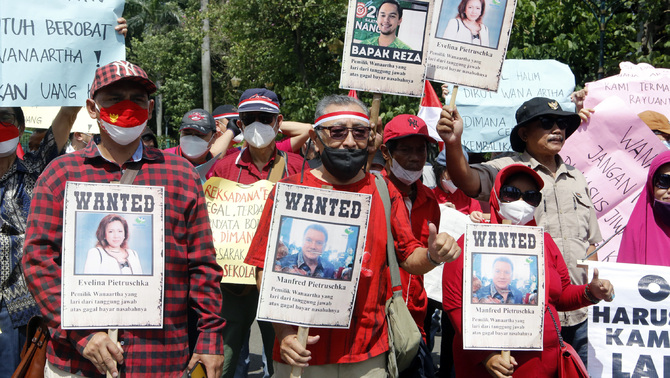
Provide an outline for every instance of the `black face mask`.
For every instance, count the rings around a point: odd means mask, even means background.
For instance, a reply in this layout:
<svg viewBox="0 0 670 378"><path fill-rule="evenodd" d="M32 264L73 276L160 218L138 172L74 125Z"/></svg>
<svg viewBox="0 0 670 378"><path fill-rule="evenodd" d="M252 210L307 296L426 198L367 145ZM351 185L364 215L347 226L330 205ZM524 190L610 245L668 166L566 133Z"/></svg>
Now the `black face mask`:
<svg viewBox="0 0 670 378"><path fill-rule="evenodd" d="M327 147L317 132L317 136L323 145L324 147L322 152L320 152L321 160L324 167L329 173L340 181L347 182L357 175L366 164L368 157L368 153L367 148L359 149L342 149Z"/></svg>
<svg viewBox="0 0 670 378"><path fill-rule="evenodd" d="M653 207L653 211L657 220L659 220L669 226L670 226L670 203L665 202L654 199Z"/></svg>

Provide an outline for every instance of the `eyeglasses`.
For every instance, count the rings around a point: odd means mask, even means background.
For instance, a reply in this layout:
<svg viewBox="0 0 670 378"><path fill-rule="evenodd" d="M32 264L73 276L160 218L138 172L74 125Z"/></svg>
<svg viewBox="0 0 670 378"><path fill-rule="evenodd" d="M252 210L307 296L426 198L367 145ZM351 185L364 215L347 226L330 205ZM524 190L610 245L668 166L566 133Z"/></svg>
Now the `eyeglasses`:
<svg viewBox="0 0 670 378"><path fill-rule="evenodd" d="M352 135L355 140L367 140L371 131L370 127L358 126L350 128L345 126L331 126L327 127L321 126L317 126L315 130L329 130L330 138L334 140L345 140L351 130Z"/></svg>
<svg viewBox="0 0 670 378"><path fill-rule="evenodd" d="M654 181L654 186L657 188L662 189L666 189L670 188L670 174L660 174L655 176Z"/></svg>
<svg viewBox="0 0 670 378"><path fill-rule="evenodd" d="M239 118L243 123L245 125L249 125L257 120L264 124L269 124L273 123L276 115L269 113L255 113L240 113Z"/></svg>
<svg viewBox="0 0 670 378"><path fill-rule="evenodd" d="M16 120L16 118L15 114L11 113L3 112L4 113L0 113L0 122L5 123L14 124Z"/></svg>
<svg viewBox="0 0 670 378"><path fill-rule="evenodd" d="M535 190L530 190L525 192L521 192L517 187L506 185L501 188L500 193L500 200L504 203L518 201L521 197L527 203L535 207L539 206L542 199L542 192Z"/></svg>
<svg viewBox="0 0 670 378"><path fill-rule="evenodd" d="M571 123L568 118L564 117L559 117L541 116L538 118L540 122L540 126L545 130L551 130L555 123L560 130L565 130Z"/></svg>

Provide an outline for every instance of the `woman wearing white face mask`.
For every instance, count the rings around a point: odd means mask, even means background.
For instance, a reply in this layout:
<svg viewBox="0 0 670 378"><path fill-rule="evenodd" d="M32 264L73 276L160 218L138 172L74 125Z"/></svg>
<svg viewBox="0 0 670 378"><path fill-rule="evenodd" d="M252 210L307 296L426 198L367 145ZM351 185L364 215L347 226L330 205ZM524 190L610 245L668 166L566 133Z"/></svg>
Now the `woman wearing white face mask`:
<svg viewBox="0 0 670 378"><path fill-rule="evenodd" d="M481 206L478 200L467 196L464 192L457 188L450 178L446 168L445 151L441 151L433 165L433 171L436 177L437 185L433 190L439 204L444 204L455 209L464 214L469 215L472 222L477 223L485 222L488 216L483 213Z"/></svg>
<svg viewBox="0 0 670 378"><path fill-rule="evenodd" d="M463 254L451 264L445 264L443 274L443 306L457 332L453 345L456 377L505 377L514 375L514 377L556 377L558 373L559 344L557 331L549 313L545 310L543 351L513 352L510 363L504 361L499 351L483 350L462 350L462 303L463 297L462 284ZM490 196L491 214L491 223L499 224L508 219L518 225L535 225L534 211L543 198L540 192L544 184L539 175L529 167L519 164L513 164L502 169L498 174ZM608 280L599 280L596 268L592 282L585 285L572 285L564 259L557 246L549 234L544 232L545 258L545 293L546 303L554 318L558 318L556 311L566 311L573 310L597 303L601 300L611 301L614 296L614 288ZM464 240L462 236L458 243L462 248Z"/></svg>

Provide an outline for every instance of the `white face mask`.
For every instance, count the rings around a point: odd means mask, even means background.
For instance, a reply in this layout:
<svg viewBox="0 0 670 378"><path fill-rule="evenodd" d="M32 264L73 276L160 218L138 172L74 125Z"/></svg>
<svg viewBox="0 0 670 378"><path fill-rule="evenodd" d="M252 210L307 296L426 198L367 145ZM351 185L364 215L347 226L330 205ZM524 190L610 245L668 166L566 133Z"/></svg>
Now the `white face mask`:
<svg viewBox="0 0 670 378"><path fill-rule="evenodd" d="M0 142L0 157L6 157L15 154L20 138L21 137L15 137L17 138L10 139L3 142Z"/></svg>
<svg viewBox="0 0 670 378"><path fill-rule="evenodd" d="M249 125L245 126L243 132L244 138L250 146L257 148L263 148L269 145L273 141L277 134L273 126L256 121Z"/></svg>
<svg viewBox="0 0 670 378"><path fill-rule="evenodd" d="M206 154L209 150L209 141L203 139L195 135L185 135L180 137L180 146L182 153L188 157L193 158L197 158L202 156Z"/></svg>
<svg viewBox="0 0 670 378"><path fill-rule="evenodd" d="M394 158L392 161L390 168L391 171L394 175L397 178L406 185L410 185L419 180L423 174L423 170L413 171L407 170L402 167Z"/></svg>
<svg viewBox="0 0 670 378"><path fill-rule="evenodd" d="M443 178L441 181L442 186L443 190L448 191L448 192L453 194L458 188L457 187L453 182L452 180L448 180Z"/></svg>
<svg viewBox="0 0 670 378"><path fill-rule="evenodd" d="M535 207L534 207L521 199L513 202L504 203L499 201L500 205L500 209L499 214L505 219L511 221L513 225L524 225L534 219Z"/></svg>
<svg viewBox="0 0 670 378"><path fill-rule="evenodd" d="M123 127L112 125L100 119L101 128L107 132L107 133L114 142L120 145L127 145L138 139L144 130L146 122L140 125L133 127Z"/></svg>

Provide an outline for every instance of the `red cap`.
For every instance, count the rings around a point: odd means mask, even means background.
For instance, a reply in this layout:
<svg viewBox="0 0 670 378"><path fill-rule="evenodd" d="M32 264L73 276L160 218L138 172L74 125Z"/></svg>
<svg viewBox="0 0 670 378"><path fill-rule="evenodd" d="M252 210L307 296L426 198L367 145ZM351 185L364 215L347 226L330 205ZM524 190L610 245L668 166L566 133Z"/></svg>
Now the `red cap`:
<svg viewBox="0 0 670 378"><path fill-rule="evenodd" d="M156 86L148 77L148 76L144 70L135 64L125 61L115 61L101 67L96 70L94 80L90 90L90 96L92 99L97 91L118 81L125 80L135 81L144 87L149 95L156 91Z"/></svg>
<svg viewBox="0 0 670 378"><path fill-rule="evenodd" d="M383 134L383 143L386 143L390 140L402 138L417 135L424 136L428 142L437 143L429 134L427 126L424 120L418 116L406 114L402 114L395 117L389 122L385 126Z"/></svg>

